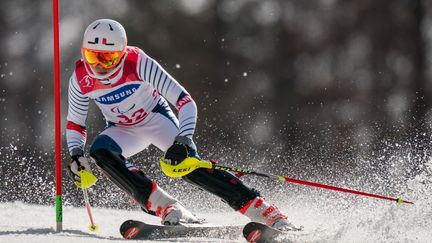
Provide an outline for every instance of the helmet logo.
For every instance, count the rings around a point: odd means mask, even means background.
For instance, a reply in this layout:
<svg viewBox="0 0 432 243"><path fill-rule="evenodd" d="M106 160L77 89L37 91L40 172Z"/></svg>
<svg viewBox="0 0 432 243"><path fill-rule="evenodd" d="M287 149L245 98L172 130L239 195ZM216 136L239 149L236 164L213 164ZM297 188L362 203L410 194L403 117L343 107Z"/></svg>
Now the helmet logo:
<svg viewBox="0 0 432 243"><path fill-rule="evenodd" d="M93 28L94 29L96 29L99 25L101 23L97 23Z"/></svg>
<svg viewBox="0 0 432 243"><path fill-rule="evenodd" d="M108 43L106 38L102 38L102 44L105 45L110 46L114 46L114 43ZM98 44L99 42L99 37L95 37L95 39L92 43L92 41L88 41L89 44Z"/></svg>

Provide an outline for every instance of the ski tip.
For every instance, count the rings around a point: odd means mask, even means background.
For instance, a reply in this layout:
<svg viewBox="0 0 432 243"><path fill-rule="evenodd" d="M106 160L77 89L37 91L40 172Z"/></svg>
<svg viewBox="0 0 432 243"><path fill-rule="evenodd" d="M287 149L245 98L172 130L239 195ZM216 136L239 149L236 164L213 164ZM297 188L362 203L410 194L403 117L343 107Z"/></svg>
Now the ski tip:
<svg viewBox="0 0 432 243"><path fill-rule="evenodd" d="M284 234L285 233L281 231L268 226L266 224L255 222L251 222L247 224L246 224L243 229L243 235L248 242L252 243L264 243L277 242L276 239L279 236Z"/></svg>
<svg viewBox="0 0 432 243"><path fill-rule="evenodd" d="M128 229L124 232L122 232L122 236L126 239L134 239L137 235L139 232L139 228L137 227L132 227Z"/></svg>
<svg viewBox="0 0 432 243"><path fill-rule="evenodd" d="M253 230L246 235L245 236L246 240L251 243L256 242L257 242L261 239L262 235L262 231L258 229L254 229L256 230Z"/></svg>
<svg viewBox="0 0 432 243"><path fill-rule="evenodd" d="M120 234L126 239L134 239L139 232L139 228L134 226L135 221L133 220L127 220L123 222L120 227Z"/></svg>
<svg viewBox="0 0 432 243"><path fill-rule="evenodd" d="M254 222L248 222L243 228L243 232L242 230L243 235L248 242L260 242L260 240L262 237L264 227L262 224Z"/></svg>

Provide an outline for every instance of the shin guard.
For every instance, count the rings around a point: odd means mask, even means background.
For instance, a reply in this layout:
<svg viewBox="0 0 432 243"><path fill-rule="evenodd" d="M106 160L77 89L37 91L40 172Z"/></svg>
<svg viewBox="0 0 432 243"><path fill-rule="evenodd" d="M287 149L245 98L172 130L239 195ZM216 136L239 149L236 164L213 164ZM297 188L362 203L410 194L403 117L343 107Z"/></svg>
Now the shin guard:
<svg viewBox="0 0 432 243"><path fill-rule="evenodd" d="M255 198L259 196L259 194L256 190L249 188L242 183L239 179L230 173L225 171L200 168L183 177L184 180L190 183L194 184L207 191L219 197L224 201L228 203L234 210L240 210L246 203Z"/></svg>
<svg viewBox="0 0 432 243"><path fill-rule="evenodd" d="M143 209L147 209L147 203L153 187L153 183L150 179L145 176L143 172L139 171L135 172L130 171L126 166L124 157L120 154L104 148L101 148L91 151L91 157L96 160L97 165L106 173L115 184L125 191L139 203ZM149 213L153 214L152 212L148 211Z"/></svg>

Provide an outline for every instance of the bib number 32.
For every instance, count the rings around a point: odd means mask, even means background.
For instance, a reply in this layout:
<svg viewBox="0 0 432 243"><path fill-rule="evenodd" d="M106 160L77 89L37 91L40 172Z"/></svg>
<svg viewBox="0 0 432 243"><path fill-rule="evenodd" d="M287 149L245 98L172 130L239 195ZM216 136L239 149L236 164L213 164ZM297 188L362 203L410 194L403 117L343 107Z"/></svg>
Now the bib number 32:
<svg viewBox="0 0 432 243"><path fill-rule="evenodd" d="M145 110L141 108L133 113L130 117L123 114L122 115L118 115L119 120L118 124L121 125L126 126L130 126L135 125L141 122L146 118L148 114Z"/></svg>

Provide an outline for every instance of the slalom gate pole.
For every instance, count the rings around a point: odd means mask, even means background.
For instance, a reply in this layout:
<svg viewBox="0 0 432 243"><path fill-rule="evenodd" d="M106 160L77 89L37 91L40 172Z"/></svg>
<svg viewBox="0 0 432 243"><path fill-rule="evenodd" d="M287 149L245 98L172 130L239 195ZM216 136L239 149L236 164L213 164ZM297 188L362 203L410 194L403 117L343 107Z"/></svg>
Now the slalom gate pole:
<svg viewBox="0 0 432 243"><path fill-rule="evenodd" d="M400 204L404 203L409 204L415 204L412 202L408 201L401 198L395 198L369 193L359 191L350 189L343 188L312 182L291 178L284 176L275 175L266 173L262 173L244 169L238 168L233 168L219 165L215 164L212 164L212 169L228 171L246 174L264 177L276 179L280 181L298 184L315 187L336 191L341 192L354 194L364 196L397 202L395 203Z"/></svg>
<svg viewBox="0 0 432 243"><path fill-rule="evenodd" d="M56 208L56 232L62 232L62 172L61 149L61 120L60 97L60 59L59 36L59 0L52 0L53 26L53 37L54 59L54 96L55 138L55 164L56 186L56 196L55 200Z"/></svg>

